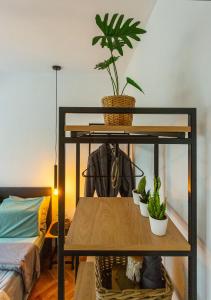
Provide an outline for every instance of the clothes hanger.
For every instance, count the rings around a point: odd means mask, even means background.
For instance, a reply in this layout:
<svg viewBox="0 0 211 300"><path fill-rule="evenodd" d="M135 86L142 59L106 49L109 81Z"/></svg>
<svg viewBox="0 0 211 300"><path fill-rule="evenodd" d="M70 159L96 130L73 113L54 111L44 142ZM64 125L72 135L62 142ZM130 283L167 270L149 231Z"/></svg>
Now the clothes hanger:
<svg viewBox="0 0 211 300"><path fill-rule="evenodd" d="M132 166L139 170L141 173L137 175L129 176L118 176L118 178L124 177L125 178L134 178L143 177L144 175L144 171L138 166L128 157L126 157L130 162ZM111 175L102 175L98 176L94 175L87 175L86 173L90 167L89 165L89 167L85 169L82 173L82 177L87 178L111 178L115 177ZM113 148L108 147L111 149L111 153L117 158L118 158L119 145L117 144L112 144ZM113 172L116 172L114 173L118 172L117 167L115 167L115 171L114 170L114 166L112 166ZM112 169L111 172L112 174Z"/></svg>

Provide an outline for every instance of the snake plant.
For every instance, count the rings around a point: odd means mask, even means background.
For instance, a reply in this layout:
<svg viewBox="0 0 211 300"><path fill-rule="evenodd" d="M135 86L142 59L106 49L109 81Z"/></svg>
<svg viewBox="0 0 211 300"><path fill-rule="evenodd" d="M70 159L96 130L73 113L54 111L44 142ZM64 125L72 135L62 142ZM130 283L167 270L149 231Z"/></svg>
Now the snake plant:
<svg viewBox="0 0 211 300"><path fill-rule="evenodd" d="M124 53L124 49L126 46L132 49L133 47L132 41L141 41L140 36L147 32L140 27L140 21L136 21L132 18L125 19L125 15L116 13L110 17L107 12L102 19L98 13L95 19L97 25L101 32L101 34L94 37L92 41L92 45L100 44L101 48L107 48L109 51L109 58L100 63L95 66L95 69L102 70L107 70L111 80L114 95L118 96L123 94L128 84L133 86L141 92L144 93L141 87L134 80L129 77L126 77L126 82L121 92L120 90L119 79L117 67L117 62Z"/></svg>
<svg viewBox="0 0 211 300"><path fill-rule="evenodd" d="M138 186L136 190L137 193L140 194L140 201L146 204L148 203L150 194L150 190L149 189L146 193L146 176L144 176L144 178L143 176L139 182Z"/></svg>
<svg viewBox="0 0 211 300"><path fill-rule="evenodd" d="M159 177L155 177L154 180L154 190L153 195L149 197L148 210L151 217L158 220L164 220L166 217L165 212L166 214L166 204L165 202L161 203L160 198L159 190L161 186L161 182Z"/></svg>

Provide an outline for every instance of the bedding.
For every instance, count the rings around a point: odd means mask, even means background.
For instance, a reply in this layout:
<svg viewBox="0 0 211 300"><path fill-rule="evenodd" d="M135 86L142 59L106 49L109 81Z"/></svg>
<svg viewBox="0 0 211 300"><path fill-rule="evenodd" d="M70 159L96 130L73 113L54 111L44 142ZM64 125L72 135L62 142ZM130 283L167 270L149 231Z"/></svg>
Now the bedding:
<svg viewBox="0 0 211 300"><path fill-rule="evenodd" d="M0 270L0 300L24 300L28 298L29 292L27 293L24 292L24 283L21 274L15 271ZM13 245L27 243L33 245L34 245L40 250L38 250L40 253L43 243L44 243L45 233L41 232L39 236L31 238L0 238L0 245ZM34 278L30 288L30 290L33 285L33 283L37 275L35 271L34 274Z"/></svg>
<svg viewBox="0 0 211 300"><path fill-rule="evenodd" d="M41 231L39 235L35 237L27 238L0 238L0 244L11 243L30 243L36 245L38 247L39 251L40 252L44 243L45 233L46 232Z"/></svg>
<svg viewBox="0 0 211 300"><path fill-rule="evenodd" d="M25 293L29 293L31 285L33 281L34 276L38 279L40 272L40 264L39 253L38 249L34 244L26 243L5 243L0 245L0 254L1 252L0 261L0 270L7 271L14 271L21 275L23 281Z"/></svg>
<svg viewBox="0 0 211 300"><path fill-rule="evenodd" d="M8 237L12 238L19 237L31 237L39 235L39 224L38 211L42 201L42 196L33 201L29 200L21 201L16 201L10 198L4 200L0 207L0 237Z"/></svg>
<svg viewBox="0 0 211 300"><path fill-rule="evenodd" d="M50 202L50 196L43 196L42 199L39 209L39 227L40 231L46 231L47 227L46 223L47 219L47 215ZM35 201L40 197L32 198L24 198L16 196L12 196L12 195L8 197L15 201L24 201L26 200Z"/></svg>

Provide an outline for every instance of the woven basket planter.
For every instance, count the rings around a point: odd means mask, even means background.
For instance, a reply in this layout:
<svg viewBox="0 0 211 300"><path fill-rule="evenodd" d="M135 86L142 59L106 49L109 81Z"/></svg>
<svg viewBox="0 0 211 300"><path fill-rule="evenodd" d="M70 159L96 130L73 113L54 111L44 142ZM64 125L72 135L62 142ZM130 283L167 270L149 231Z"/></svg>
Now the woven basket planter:
<svg viewBox="0 0 211 300"><path fill-rule="evenodd" d="M112 272L112 268L114 264L120 264L126 266L127 261L127 257L121 257L107 256L105 257L96 257L96 300L138 300L142 299L159 300L161 299L170 300L172 299L173 290L173 286L171 281L164 267L163 268L163 277L165 280L166 284L165 288L159 289L130 289L119 291L115 290L111 290Z"/></svg>
<svg viewBox="0 0 211 300"><path fill-rule="evenodd" d="M123 95L121 96L109 96L105 97L102 99L102 103L104 107L108 107L127 108L134 108L135 106L135 98L134 98L130 96ZM132 114L104 114L104 121L106 125L115 126L115 125L132 126L133 116Z"/></svg>

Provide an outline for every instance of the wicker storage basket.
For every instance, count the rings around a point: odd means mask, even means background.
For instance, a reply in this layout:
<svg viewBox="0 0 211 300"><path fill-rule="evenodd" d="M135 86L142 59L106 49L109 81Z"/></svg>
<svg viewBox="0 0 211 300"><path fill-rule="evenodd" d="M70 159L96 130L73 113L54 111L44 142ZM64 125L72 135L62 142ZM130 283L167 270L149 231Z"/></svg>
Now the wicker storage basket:
<svg viewBox="0 0 211 300"><path fill-rule="evenodd" d="M135 98L134 98L130 96L123 95L121 96L109 96L105 97L102 99L102 103L104 107L112 107L127 108L131 108L135 107ZM115 125L119 125L132 126L133 116L132 114L104 114L104 121L106 125L111 125L111 126Z"/></svg>
<svg viewBox="0 0 211 300"><path fill-rule="evenodd" d="M165 280L166 284L165 288L159 289L130 289L119 291L111 290L111 283L112 279L111 277L113 264L120 264L126 266L127 261L127 257L106 256L104 257L96 257L96 300L136 300L145 299L156 300L163 299L168 300L172 299L173 290L173 286L169 277L164 267L163 268L163 276Z"/></svg>

